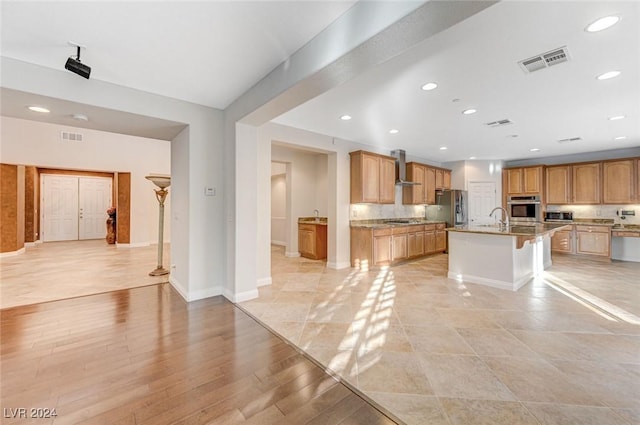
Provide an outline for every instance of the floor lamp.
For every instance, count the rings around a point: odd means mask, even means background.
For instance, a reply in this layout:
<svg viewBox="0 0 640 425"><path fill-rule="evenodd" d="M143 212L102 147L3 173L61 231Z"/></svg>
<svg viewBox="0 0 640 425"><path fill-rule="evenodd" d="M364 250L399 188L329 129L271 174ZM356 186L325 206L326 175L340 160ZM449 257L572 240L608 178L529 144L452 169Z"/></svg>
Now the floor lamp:
<svg viewBox="0 0 640 425"><path fill-rule="evenodd" d="M145 177L147 179L153 182L159 189L154 189L159 205L158 245L158 250L157 267L148 274L151 276L157 276L169 274L169 271L163 267L163 235L164 213L164 203L169 191L166 188L170 186L170 176L162 175L150 175Z"/></svg>

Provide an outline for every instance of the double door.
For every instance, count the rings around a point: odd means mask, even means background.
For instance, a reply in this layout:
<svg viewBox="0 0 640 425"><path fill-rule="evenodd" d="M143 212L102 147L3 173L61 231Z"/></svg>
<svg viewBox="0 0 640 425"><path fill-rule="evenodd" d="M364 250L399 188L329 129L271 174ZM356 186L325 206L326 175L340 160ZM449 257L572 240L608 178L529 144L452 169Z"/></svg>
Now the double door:
<svg viewBox="0 0 640 425"><path fill-rule="evenodd" d="M41 182L41 240L46 241L60 241L98 239L105 237L106 231L105 222L107 218L106 210L112 205L112 179L101 177L84 177L61 175L42 175Z"/></svg>

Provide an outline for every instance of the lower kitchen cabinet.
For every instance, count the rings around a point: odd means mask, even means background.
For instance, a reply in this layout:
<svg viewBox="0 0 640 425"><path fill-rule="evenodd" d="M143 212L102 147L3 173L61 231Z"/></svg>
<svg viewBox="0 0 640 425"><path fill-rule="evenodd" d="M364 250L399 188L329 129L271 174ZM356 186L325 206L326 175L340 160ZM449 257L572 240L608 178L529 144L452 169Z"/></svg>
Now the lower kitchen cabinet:
<svg viewBox="0 0 640 425"><path fill-rule="evenodd" d="M298 223L298 249L302 257L313 259L327 259L327 226L319 224L306 224Z"/></svg>
<svg viewBox="0 0 640 425"><path fill-rule="evenodd" d="M574 230L561 230L554 233L551 239L551 250L554 252L558 252L571 254L574 253L573 244L574 234Z"/></svg>
<svg viewBox="0 0 640 425"><path fill-rule="evenodd" d="M611 238L610 229L605 226L596 226L576 225L576 253L610 257L611 247Z"/></svg>
<svg viewBox="0 0 640 425"><path fill-rule="evenodd" d="M366 269L370 267L388 265L398 263L408 259L412 259L439 252L444 252L446 248L446 240L445 223L440 224L385 227L381 228L361 227L351 227L351 266ZM440 246L436 242L440 240Z"/></svg>

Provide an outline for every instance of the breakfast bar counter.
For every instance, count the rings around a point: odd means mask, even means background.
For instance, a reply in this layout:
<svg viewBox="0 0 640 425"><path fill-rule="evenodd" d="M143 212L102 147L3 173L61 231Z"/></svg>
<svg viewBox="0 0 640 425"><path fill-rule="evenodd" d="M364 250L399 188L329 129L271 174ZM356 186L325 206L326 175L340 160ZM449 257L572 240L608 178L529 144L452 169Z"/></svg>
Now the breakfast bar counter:
<svg viewBox="0 0 640 425"><path fill-rule="evenodd" d="M496 225L462 226L447 228L449 260L448 277L453 279L516 291L545 269L551 265L551 237L556 231L566 228L567 224L557 223L537 223L529 225L514 225L505 227Z"/></svg>

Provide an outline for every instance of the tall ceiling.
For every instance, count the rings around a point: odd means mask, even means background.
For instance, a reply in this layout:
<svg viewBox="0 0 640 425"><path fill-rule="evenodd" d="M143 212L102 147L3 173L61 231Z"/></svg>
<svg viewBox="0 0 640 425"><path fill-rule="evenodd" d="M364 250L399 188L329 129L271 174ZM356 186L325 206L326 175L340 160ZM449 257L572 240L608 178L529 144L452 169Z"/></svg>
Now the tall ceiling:
<svg viewBox="0 0 640 425"><path fill-rule="evenodd" d="M402 148L412 155L440 162L467 159L517 159L640 146L640 2L586 1L515 1L505 0L442 32L393 59L317 97L277 118L276 122L385 149ZM82 62L92 66L91 78L212 107L223 109L352 6L354 1L289 1L110 2L2 1L1 56L62 70L67 57L76 54L69 41L88 46L81 53ZM564 46L569 51L569 61L531 73L525 73L517 61ZM169 138L181 128L179 123L146 121L143 135L155 134ZM26 115L21 94L3 92L3 115ZM584 28L599 17L614 14L622 18L617 25L598 33L585 33ZM622 71L619 77L602 82L595 77L610 69ZM120 128L135 134L136 117L129 117L132 126L122 125L125 119L120 117ZM108 131L114 110L104 116L99 129ZM492 129L486 123L508 118L513 123ZM419 88L431 80L439 85L434 91L424 91ZM478 113L463 116L462 110L473 107ZM625 120L607 121L613 115L626 115ZM353 117L349 122L338 119L346 113ZM15 100L13 109L6 106L9 100ZM578 137L580 141L557 142ZM92 118L101 111L92 109Z"/></svg>

